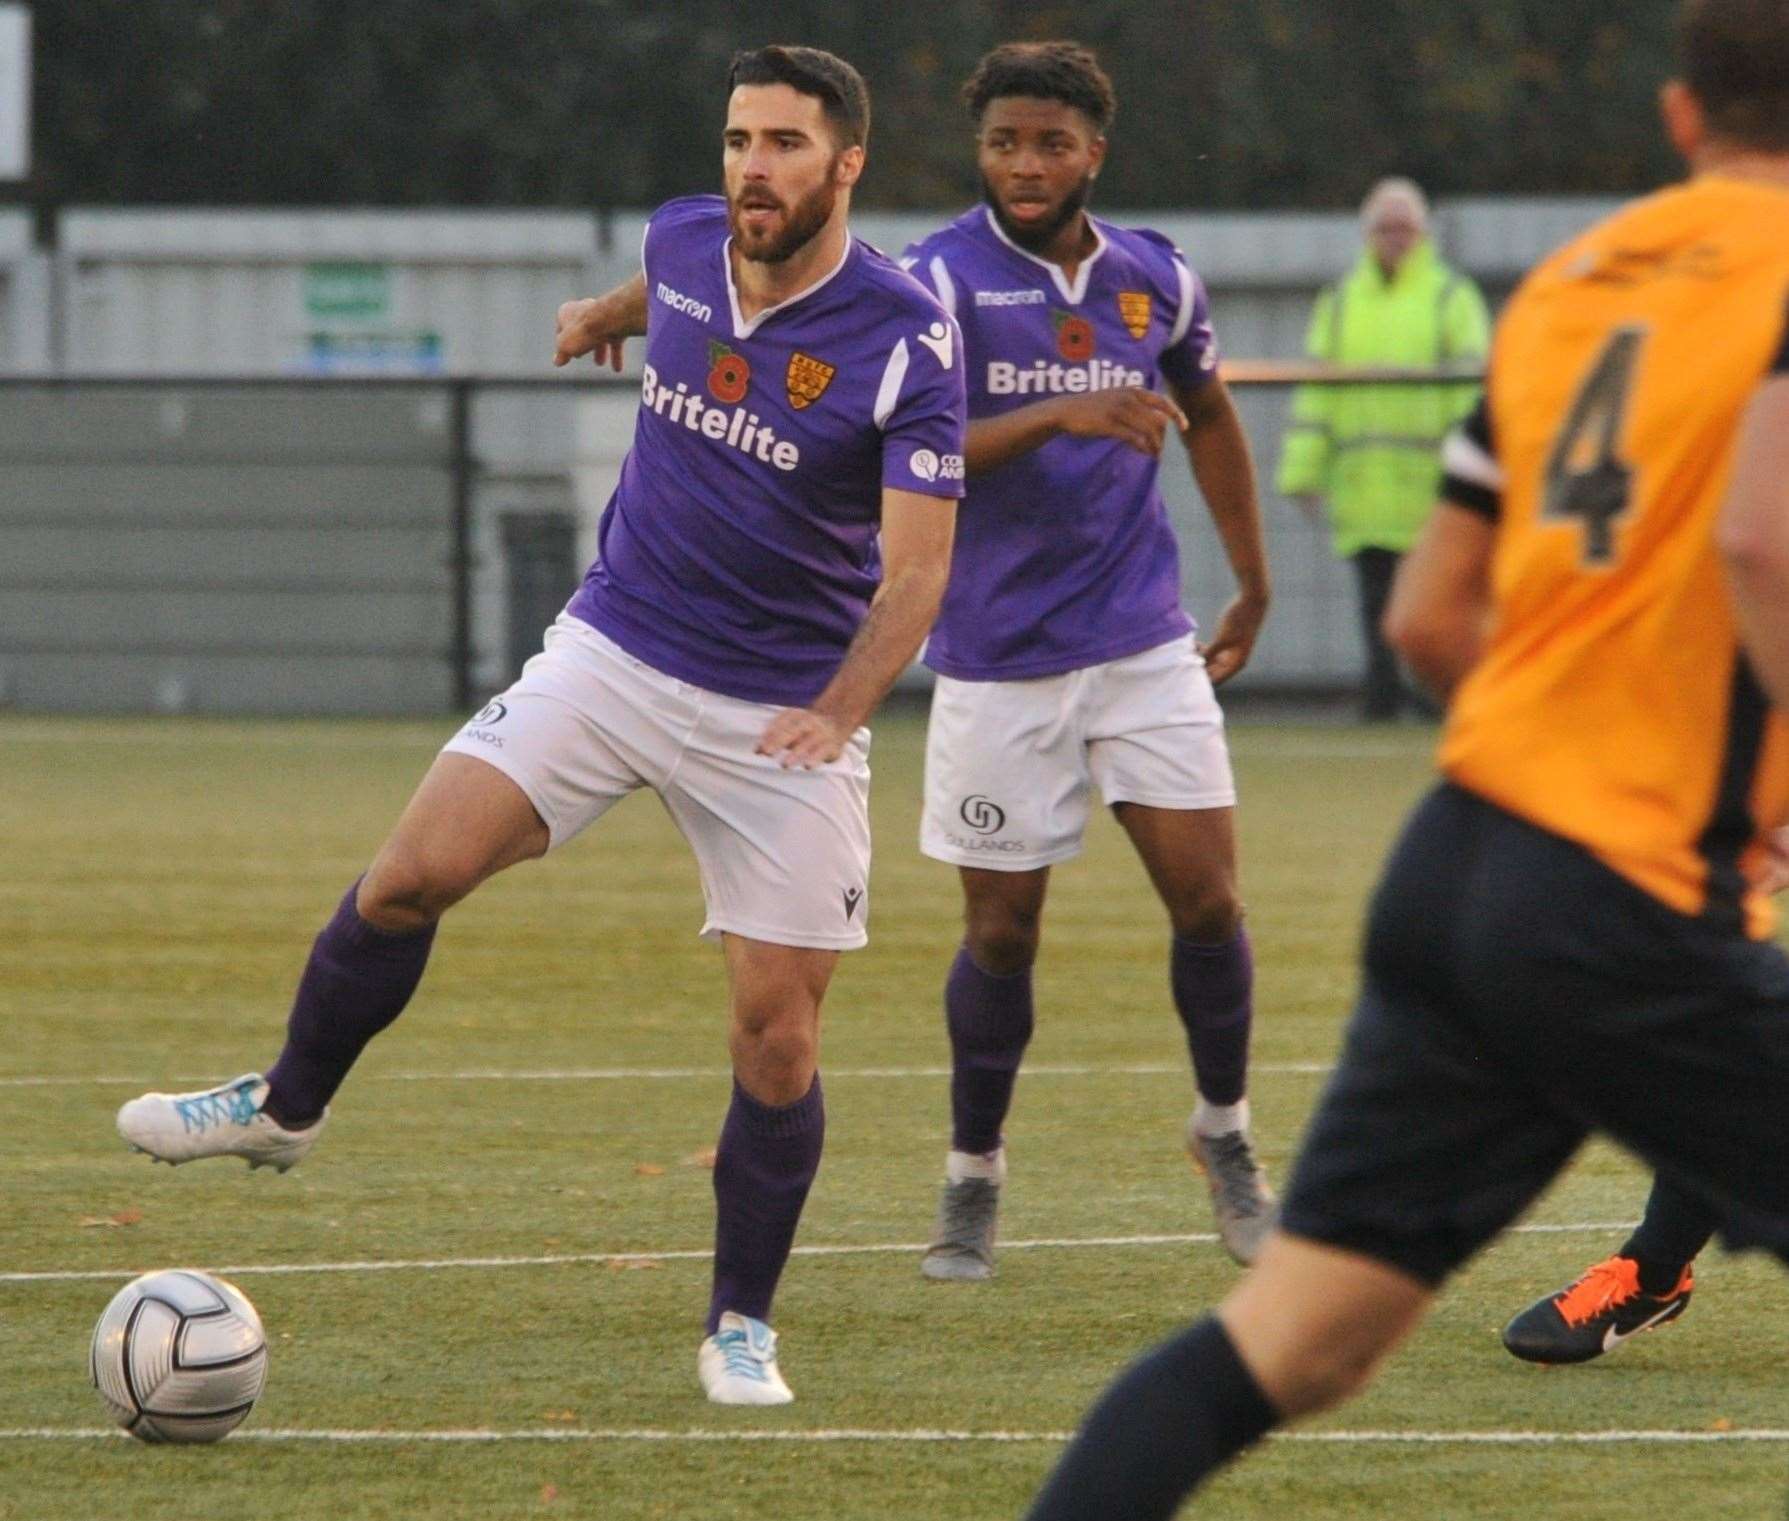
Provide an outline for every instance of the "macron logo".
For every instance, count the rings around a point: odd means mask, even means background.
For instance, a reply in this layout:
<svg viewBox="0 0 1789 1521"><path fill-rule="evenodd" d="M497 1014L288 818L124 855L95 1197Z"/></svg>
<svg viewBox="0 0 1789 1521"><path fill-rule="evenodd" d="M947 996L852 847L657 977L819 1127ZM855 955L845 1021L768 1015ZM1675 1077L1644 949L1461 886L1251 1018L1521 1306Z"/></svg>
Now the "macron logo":
<svg viewBox="0 0 1789 1521"><path fill-rule="evenodd" d="M1012 290L979 290L975 293L974 304L978 307L999 307L1046 304L1046 294L1041 288Z"/></svg>
<svg viewBox="0 0 1789 1521"><path fill-rule="evenodd" d="M713 314L710 306L674 290L661 282L656 285L655 295L660 302L701 322L712 321Z"/></svg>
<svg viewBox="0 0 1789 1521"><path fill-rule="evenodd" d="M953 340L950 325L946 322L934 322L926 332L917 335L917 340L931 352L945 370L951 369Z"/></svg>

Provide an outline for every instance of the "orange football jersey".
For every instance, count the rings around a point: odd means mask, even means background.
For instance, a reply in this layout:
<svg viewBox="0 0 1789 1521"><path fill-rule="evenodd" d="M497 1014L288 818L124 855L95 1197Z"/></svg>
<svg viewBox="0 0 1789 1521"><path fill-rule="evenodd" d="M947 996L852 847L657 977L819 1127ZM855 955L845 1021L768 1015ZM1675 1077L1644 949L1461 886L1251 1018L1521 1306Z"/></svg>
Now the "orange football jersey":
<svg viewBox="0 0 1789 1521"><path fill-rule="evenodd" d="M1496 516L1492 623L1486 655L1455 694L1440 758L1448 777L1518 816L1585 846L1615 870L1675 909L1769 933L1770 906L1752 884L1762 857L1761 831L1789 820L1789 718L1770 708L1742 653L1714 537L1746 404L1771 374L1789 370L1789 190L1708 176L1633 204L1549 258L1524 282L1499 325L1484 403L1448 446L1446 499Z"/></svg>

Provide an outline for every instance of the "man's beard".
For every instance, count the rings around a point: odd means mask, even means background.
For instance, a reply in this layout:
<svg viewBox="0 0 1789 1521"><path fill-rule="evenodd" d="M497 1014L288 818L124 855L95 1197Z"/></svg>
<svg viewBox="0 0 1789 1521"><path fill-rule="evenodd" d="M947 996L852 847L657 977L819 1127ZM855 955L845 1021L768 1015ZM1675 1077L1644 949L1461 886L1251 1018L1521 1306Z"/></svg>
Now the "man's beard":
<svg viewBox="0 0 1789 1521"><path fill-rule="evenodd" d="M742 228L741 213L746 204L739 197L731 200L728 207L729 222L734 244L744 259L767 264L781 264L805 247L828 223L836 205L838 187L830 168L823 181L790 209L780 201L773 202L784 214L784 227L766 243L752 243ZM766 191L757 191L757 204L769 204L774 200Z"/></svg>
<svg viewBox="0 0 1789 1521"><path fill-rule="evenodd" d="M1047 222L1026 226L1015 225L1008 217L990 182L983 176L984 197L1003 232L1017 245L1033 253L1041 252L1084 209L1089 198L1094 177L1089 173L1071 190Z"/></svg>

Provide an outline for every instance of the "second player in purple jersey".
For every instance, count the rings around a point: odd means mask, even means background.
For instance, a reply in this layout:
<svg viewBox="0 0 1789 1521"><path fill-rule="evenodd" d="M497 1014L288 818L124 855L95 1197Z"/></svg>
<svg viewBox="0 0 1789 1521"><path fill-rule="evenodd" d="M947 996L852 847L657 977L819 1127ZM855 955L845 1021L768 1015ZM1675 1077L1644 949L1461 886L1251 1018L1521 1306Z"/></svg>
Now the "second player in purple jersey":
<svg viewBox="0 0 1789 1521"><path fill-rule="evenodd" d="M1203 289L1181 254L1159 233L1119 228L1086 213L1116 103L1110 82L1086 48L1062 41L1006 44L985 55L964 87L986 201L908 250L903 261L960 321L969 380L968 477L953 571L925 659L939 672L929 718L921 850L959 868L966 933L945 981L945 1017L952 1048L951 1135L937 1222L920 1271L933 1280L981 1281L993 1275L998 1212L1007 1177L1005 1127L1035 1016L1030 979L1051 872L1081 851L1095 789L1134 843L1170 921L1169 986L1187 1036L1197 1098L1185 1132L1189 1155L1207 1179L1222 1243L1240 1262L1251 1260L1272 1219L1273 1198L1253 1148L1246 1085L1254 968L1236 881L1233 780L1215 688L1245 665L1267 607L1269 582L1248 443L1223 380ZM1203 644L1181 605L1178 548L1157 478L1170 430L1180 438L1238 587Z"/></svg>
<svg viewBox="0 0 1789 1521"><path fill-rule="evenodd" d="M881 576L877 536L884 487L951 499L963 495L963 375L955 330L933 299L894 264L854 237L833 271L792 300L743 319L729 266L727 203L717 195L670 201L652 217L643 243L643 265L650 322L635 438L601 526L599 556L567 610L655 668L709 690L753 701L806 706L825 688L864 618Z"/></svg>
<svg viewBox="0 0 1789 1521"><path fill-rule="evenodd" d="M925 658L940 673L966 680L1026 679L1082 668L1160 645L1194 627L1181 606L1178 546L1157 482L1160 461L1116 438L1061 435L976 480L972 507L959 521L956 569ZM1154 231L1125 229L1088 217L1097 244L1070 280L1058 265L1016 245L984 204L907 250L903 263L937 293L965 334L971 418L995 417L1042 399L1133 386L1195 388L1215 377L1218 353L1203 285L1170 242Z"/></svg>

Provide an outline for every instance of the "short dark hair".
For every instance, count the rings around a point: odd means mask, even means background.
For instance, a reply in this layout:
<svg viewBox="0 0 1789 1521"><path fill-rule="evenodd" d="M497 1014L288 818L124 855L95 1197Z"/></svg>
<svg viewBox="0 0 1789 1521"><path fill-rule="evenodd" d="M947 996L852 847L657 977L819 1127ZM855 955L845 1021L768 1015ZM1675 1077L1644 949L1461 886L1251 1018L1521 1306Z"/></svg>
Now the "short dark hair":
<svg viewBox="0 0 1789 1521"><path fill-rule="evenodd" d="M865 146L870 126L869 92L861 75L850 63L828 52L810 47L773 45L738 52L733 56L727 78L728 93L738 86L782 84L820 101L825 115L837 131L841 146Z"/></svg>
<svg viewBox="0 0 1789 1521"><path fill-rule="evenodd" d="M1711 132L1744 146L1774 152L1789 151L1789 6L1782 0L1687 0L1679 14L1677 33L1680 75L1703 106Z"/></svg>
<svg viewBox="0 0 1789 1521"><path fill-rule="evenodd" d="M972 118L979 123L990 101L999 98L1018 96L1060 101L1082 112L1100 135L1106 132L1116 114L1117 102L1113 86L1091 51L1069 40L1006 43L983 56L962 89L962 98Z"/></svg>

